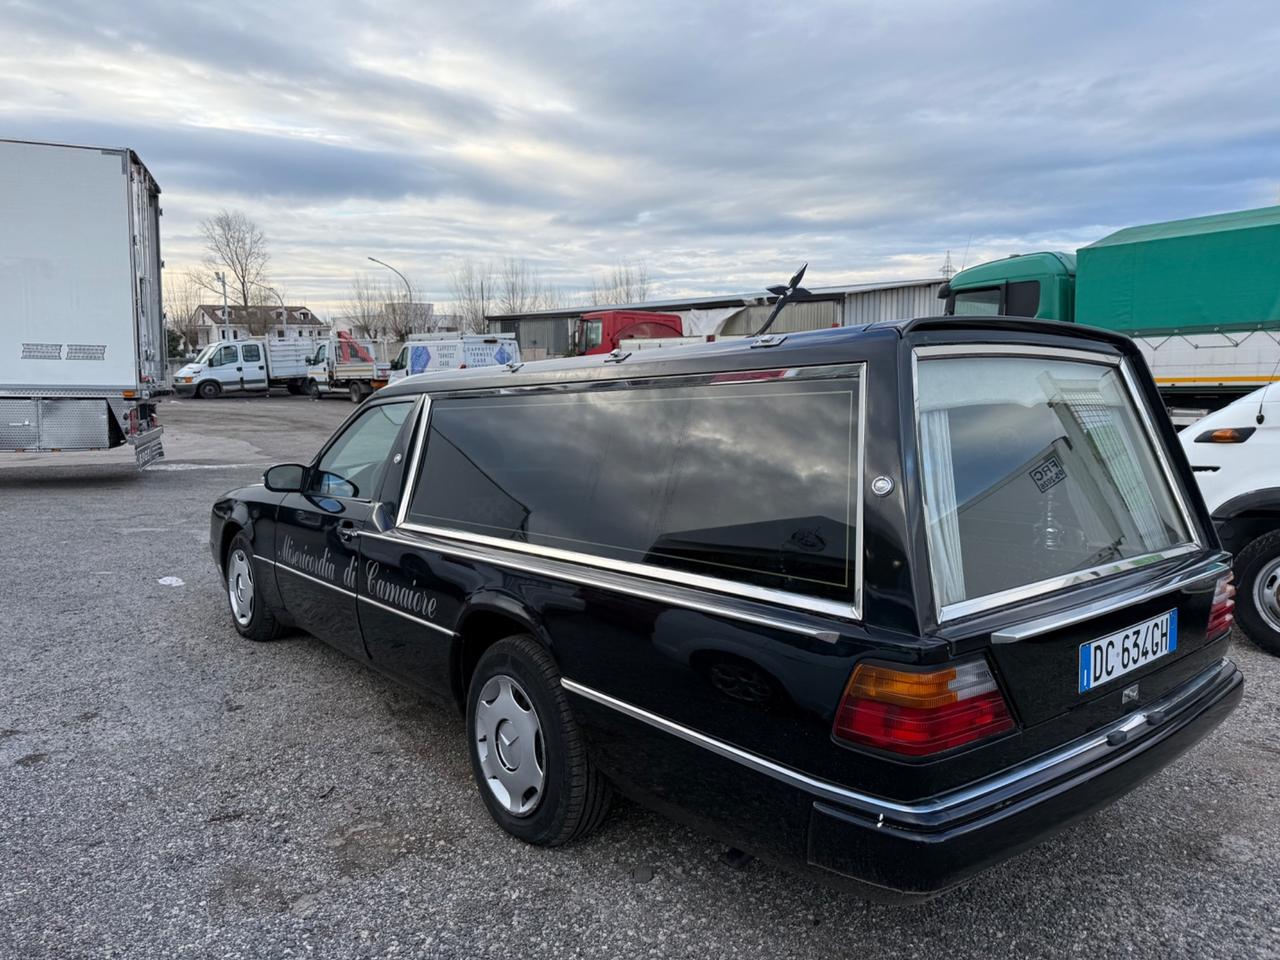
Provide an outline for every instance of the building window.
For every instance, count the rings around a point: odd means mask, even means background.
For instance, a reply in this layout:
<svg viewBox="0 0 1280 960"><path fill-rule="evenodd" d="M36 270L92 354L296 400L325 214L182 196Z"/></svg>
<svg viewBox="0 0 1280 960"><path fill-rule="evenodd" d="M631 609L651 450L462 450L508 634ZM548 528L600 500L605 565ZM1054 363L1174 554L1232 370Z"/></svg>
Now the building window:
<svg viewBox="0 0 1280 960"><path fill-rule="evenodd" d="M233 328L232 333L232 340L239 340L239 331Z"/></svg>
<svg viewBox="0 0 1280 960"><path fill-rule="evenodd" d="M285 336L285 330L279 327L276 332L277 338L283 339Z"/></svg>
<svg viewBox="0 0 1280 960"><path fill-rule="evenodd" d="M299 319L304 322L308 321L309 317L309 313L307 311L303 310L298 313Z"/></svg>

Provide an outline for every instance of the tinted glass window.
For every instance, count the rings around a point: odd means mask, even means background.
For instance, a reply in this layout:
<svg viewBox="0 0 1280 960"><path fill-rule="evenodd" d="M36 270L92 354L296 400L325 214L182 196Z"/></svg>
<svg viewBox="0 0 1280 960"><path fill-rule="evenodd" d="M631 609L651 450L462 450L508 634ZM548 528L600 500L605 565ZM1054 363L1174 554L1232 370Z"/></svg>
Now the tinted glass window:
<svg viewBox="0 0 1280 960"><path fill-rule="evenodd" d="M730 375L693 384L549 395L434 401L422 473L407 515L414 522L636 563L653 565L852 602L855 579L854 537L858 382L845 370L838 379L809 379L787 376L765 381Z"/></svg>
<svg viewBox="0 0 1280 960"><path fill-rule="evenodd" d="M961 316L996 316L1001 314L1001 307L1002 291L998 288L983 289L957 292L954 297L953 315Z"/></svg>
<svg viewBox="0 0 1280 960"><path fill-rule="evenodd" d="M221 348L216 357L210 362L210 366L232 365L238 362L239 355L235 346L228 345Z"/></svg>
<svg viewBox="0 0 1280 960"><path fill-rule="evenodd" d="M1011 316L1033 318L1037 315L1040 303L1040 282L1035 280L1008 283L1006 291L1005 314Z"/></svg>
<svg viewBox="0 0 1280 960"><path fill-rule="evenodd" d="M927 532L935 589L944 605L1089 570L1116 561L1146 556L1191 539L1118 370L1108 365L1044 358L968 357L923 359L918 364L919 434Z"/></svg>
<svg viewBox="0 0 1280 960"><path fill-rule="evenodd" d="M256 344L246 344L241 347L243 359L246 363L253 363L260 362L261 358L260 347Z"/></svg>
<svg viewBox="0 0 1280 960"><path fill-rule="evenodd" d="M378 405L366 411L349 425L324 454L312 474L308 492L330 496L369 499L374 495L382 478L393 443L412 405L411 401Z"/></svg>

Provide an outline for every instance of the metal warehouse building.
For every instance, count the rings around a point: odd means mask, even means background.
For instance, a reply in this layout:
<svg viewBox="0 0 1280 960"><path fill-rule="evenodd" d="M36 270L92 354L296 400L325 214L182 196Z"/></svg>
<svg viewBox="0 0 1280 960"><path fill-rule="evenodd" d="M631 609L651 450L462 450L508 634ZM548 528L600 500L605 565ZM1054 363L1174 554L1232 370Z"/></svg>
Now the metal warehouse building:
<svg viewBox="0 0 1280 960"><path fill-rule="evenodd" d="M526 360L570 354L576 322L586 313L608 310L635 310L678 314L686 318L712 319L723 322L718 334L725 336L748 335L760 327L767 318L775 298L767 294L662 300L623 305L575 307L508 315L488 315L489 331L516 334ZM794 332L838 326L860 325L877 321L941 314L943 306L937 295L945 281L941 278L870 283L810 289L811 297L785 307L770 332Z"/></svg>

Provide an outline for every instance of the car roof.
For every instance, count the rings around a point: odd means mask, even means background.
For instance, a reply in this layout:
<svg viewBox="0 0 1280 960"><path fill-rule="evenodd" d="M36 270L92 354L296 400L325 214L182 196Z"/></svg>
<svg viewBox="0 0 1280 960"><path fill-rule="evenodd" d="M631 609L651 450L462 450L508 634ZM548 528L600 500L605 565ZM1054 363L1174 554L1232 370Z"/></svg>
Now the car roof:
<svg viewBox="0 0 1280 960"><path fill-rule="evenodd" d="M964 336L968 338L1039 340L1070 338L1072 347L1118 350L1127 354L1137 353L1128 338L1103 330L1062 322L1003 317L946 316L884 321L861 325L665 347L453 370L431 371L410 376L378 391L378 398L597 380L612 380L797 366L859 362L895 349L900 339L916 334Z"/></svg>

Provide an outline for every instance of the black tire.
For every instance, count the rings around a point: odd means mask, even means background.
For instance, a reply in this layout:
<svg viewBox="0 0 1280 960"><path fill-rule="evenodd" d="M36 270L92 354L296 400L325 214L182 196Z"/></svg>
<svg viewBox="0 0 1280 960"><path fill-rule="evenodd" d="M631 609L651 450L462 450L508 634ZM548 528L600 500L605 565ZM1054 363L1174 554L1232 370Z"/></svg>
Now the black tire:
<svg viewBox="0 0 1280 960"><path fill-rule="evenodd" d="M365 397L365 393L360 383L356 382L349 383L349 393L350 399L353 404L358 404L362 403Z"/></svg>
<svg viewBox="0 0 1280 960"><path fill-rule="evenodd" d="M308 379L305 383L303 389L306 395L312 398L313 400L320 399L321 396L317 382L312 379Z"/></svg>
<svg viewBox="0 0 1280 960"><path fill-rule="evenodd" d="M529 635L515 635L499 641L485 651L477 665L469 687L467 705L467 737L472 770L482 799L494 820L509 834L533 845L555 847L586 836L604 821L612 800L612 786L590 761L582 732L572 714L556 665L545 648ZM535 805L527 814L513 815L497 797L484 772L477 733L477 713L482 693L491 680L499 682L502 677L514 679L526 696L540 726L542 767L545 780Z"/></svg>
<svg viewBox="0 0 1280 960"><path fill-rule="evenodd" d="M223 564L223 580L234 627L241 635L256 642L263 642L277 639L284 631L283 625L278 621L265 598L264 592L259 589L252 545L243 533L237 533L228 548ZM243 584L234 579L237 574L244 575L241 571L247 571L250 601L247 617L243 609L237 610L237 594L243 595Z"/></svg>
<svg viewBox="0 0 1280 960"><path fill-rule="evenodd" d="M205 399L214 399L220 396L222 392L220 384L215 381L205 381L199 384L196 392L199 397Z"/></svg>
<svg viewBox="0 0 1280 960"><path fill-rule="evenodd" d="M303 392L301 386L297 380L289 380L286 384L286 389L289 395L299 395Z"/></svg>
<svg viewBox="0 0 1280 960"><path fill-rule="evenodd" d="M1273 655L1280 656L1280 530L1275 530L1256 538L1244 547L1235 558L1236 616L1242 632L1261 649ZM1259 606L1261 596L1264 607Z"/></svg>

